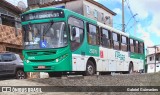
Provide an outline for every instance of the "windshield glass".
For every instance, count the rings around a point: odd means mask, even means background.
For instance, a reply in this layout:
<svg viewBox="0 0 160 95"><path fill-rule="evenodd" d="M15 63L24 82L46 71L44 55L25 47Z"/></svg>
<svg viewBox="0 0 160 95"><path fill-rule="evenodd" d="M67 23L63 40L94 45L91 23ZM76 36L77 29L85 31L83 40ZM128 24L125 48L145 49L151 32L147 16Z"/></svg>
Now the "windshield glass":
<svg viewBox="0 0 160 95"><path fill-rule="evenodd" d="M67 45L67 34L65 28L65 23L63 22L56 22L54 23L43 23L37 24L25 25L23 26L24 34L24 48L27 49L34 49L51 48L56 48L63 47Z"/></svg>

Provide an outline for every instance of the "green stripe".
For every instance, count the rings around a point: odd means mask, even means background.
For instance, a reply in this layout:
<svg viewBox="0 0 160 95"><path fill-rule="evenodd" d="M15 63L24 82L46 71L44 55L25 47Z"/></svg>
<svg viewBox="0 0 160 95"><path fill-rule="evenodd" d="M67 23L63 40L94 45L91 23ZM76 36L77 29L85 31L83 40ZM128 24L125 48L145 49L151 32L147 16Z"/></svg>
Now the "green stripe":
<svg viewBox="0 0 160 95"><path fill-rule="evenodd" d="M130 54L130 58L139 59L145 60L143 59L145 59L145 55L143 54L131 53Z"/></svg>

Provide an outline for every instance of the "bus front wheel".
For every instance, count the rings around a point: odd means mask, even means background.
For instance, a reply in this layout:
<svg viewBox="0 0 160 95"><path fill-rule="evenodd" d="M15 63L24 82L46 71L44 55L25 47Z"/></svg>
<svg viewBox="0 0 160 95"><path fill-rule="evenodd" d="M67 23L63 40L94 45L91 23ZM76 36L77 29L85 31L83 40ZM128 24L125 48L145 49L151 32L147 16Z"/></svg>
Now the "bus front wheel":
<svg viewBox="0 0 160 95"><path fill-rule="evenodd" d="M86 69L85 75L88 76L94 75L95 73L95 67L92 61L88 60L87 64Z"/></svg>

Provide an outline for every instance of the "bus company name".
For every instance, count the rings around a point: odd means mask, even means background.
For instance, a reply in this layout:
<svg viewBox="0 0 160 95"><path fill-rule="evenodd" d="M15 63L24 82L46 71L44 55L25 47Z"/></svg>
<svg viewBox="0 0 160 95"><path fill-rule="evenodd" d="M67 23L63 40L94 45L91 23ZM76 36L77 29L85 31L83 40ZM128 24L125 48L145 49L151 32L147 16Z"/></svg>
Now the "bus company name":
<svg viewBox="0 0 160 95"><path fill-rule="evenodd" d="M125 55L120 53L121 52L117 51L115 53L115 58L121 60L125 61Z"/></svg>
<svg viewBox="0 0 160 95"><path fill-rule="evenodd" d="M94 49L90 49L89 52L89 53L94 54L98 54L98 51Z"/></svg>

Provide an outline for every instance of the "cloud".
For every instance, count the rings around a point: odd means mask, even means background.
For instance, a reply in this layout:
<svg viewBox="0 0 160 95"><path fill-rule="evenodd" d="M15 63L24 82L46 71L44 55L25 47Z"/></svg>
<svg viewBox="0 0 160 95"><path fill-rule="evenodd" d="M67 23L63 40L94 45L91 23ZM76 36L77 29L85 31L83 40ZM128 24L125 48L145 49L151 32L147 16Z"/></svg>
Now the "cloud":
<svg viewBox="0 0 160 95"><path fill-rule="evenodd" d="M120 8L116 8L112 10L119 15L122 15L122 10Z"/></svg>
<svg viewBox="0 0 160 95"><path fill-rule="evenodd" d="M137 33L140 34L140 38L142 38L144 40L145 46L150 47L148 46L153 46L154 44L150 37L150 32L146 32L144 28L143 28L141 24L138 24L138 26Z"/></svg>
<svg viewBox="0 0 160 95"><path fill-rule="evenodd" d="M147 18L150 14L152 16L151 23L147 26L145 27L149 33L150 32L157 34L156 35L160 37L160 21L158 21L158 20L160 16L159 7L160 9L159 3L160 5L160 0L130 0L131 9L132 9L134 13L138 13L138 18L141 20L150 20Z"/></svg>

